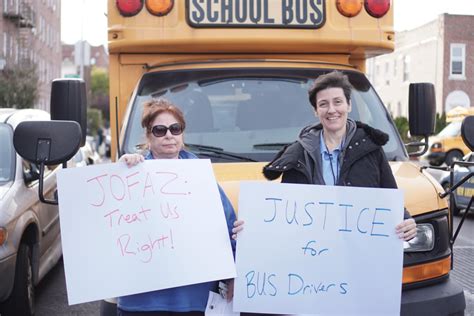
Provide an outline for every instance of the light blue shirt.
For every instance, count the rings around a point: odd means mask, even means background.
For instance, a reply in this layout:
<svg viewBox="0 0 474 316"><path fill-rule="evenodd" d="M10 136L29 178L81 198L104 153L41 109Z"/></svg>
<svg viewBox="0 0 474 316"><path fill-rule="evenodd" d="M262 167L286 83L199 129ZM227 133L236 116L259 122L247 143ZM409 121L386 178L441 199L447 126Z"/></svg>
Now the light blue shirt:
<svg viewBox="0 0 474 316"><path fill-rule="evenodd" d="M323 131L320 134L320 151L322 164L322 168L323 178L326 185L334 185L338 182L340 170L339 156L342 151L342 141L337 148L335 148L332 152L328 150L323 137Z"/></svg>

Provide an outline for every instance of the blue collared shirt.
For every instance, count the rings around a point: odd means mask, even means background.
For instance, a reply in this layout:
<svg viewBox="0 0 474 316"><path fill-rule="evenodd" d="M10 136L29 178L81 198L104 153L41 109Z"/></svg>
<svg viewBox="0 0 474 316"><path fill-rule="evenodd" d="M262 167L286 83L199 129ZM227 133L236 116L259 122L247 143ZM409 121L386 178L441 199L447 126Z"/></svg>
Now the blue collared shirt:
<svg viewBox="0 0 474 316"><path fill-rule="evenodd" d="M343 142L342 141L340 145L331 152L328 149L324 141L323 132L320 132L320 151L322 164L322 168L323 178L326 185L335 185L339 178L340 169L339 156L342 151Z"/></svg>

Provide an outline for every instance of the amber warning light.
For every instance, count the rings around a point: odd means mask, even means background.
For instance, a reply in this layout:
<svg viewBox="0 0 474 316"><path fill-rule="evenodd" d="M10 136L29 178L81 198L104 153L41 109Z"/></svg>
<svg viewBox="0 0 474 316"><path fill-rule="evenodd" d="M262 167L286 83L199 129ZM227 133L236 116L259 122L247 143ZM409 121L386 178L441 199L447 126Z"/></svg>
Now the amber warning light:
<svg viewBox="0 0 474 316"><path fill-rule="evenodd" d="M116 0L116 6L120 14L125 17L131 17L137 15L142 10L144 5L147 7L148 12L156 16L163 16L169 13L172 9L174 4L174 0Z"/></svg>
<svg viewBox="0 0 474 316"><path fill-rule="evenodd" d="M336 0L336 6L340 14L346 17L355 17L361 12L363 5L367 13L373 17L380 18L384 16L389 11L390 7L390 0Z"/></svg>

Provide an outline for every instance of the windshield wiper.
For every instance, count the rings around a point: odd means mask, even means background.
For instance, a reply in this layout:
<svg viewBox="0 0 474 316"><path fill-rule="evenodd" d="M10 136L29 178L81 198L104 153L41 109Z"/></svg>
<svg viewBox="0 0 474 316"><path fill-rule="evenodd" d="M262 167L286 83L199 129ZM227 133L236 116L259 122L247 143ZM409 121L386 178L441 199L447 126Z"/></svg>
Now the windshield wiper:
<svg viewBox="0 0 474 316"><path fill-rule="evenodd" d="M204 151L219 152L225 151L223 150L225 149L218 147L212 146L199 144L185 143L185 146L190 148Z"/></svg>
<svg viewBox="0 0 474 316"><path fill-rule="evenodd" d="M184 145L192 150L193 149L198 151L204 156L206 156L218 158L233 158L237 160L253 162L257 162L256 160L243 156L233 153L225 151L221 148L212 146L197 144L184 143L186 144Z"/></svg>
<svg viewBox="0 0 474 316"><path fill-rule="evenodd" d="M287 145L291 143L276 142L274 143L265 143L255 144L254 143L253 148L260 149L275 150L273 149L278 150Z"/></svg>

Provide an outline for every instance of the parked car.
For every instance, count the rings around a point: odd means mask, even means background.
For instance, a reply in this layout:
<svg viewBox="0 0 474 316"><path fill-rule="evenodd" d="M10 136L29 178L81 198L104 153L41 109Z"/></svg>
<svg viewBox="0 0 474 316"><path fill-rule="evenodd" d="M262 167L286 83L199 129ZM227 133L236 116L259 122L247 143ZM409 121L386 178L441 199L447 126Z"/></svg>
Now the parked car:
<svg viewBox="0 0 474 316"><path fill-rule="evenodd" d="M0 312L1 316L14 315L33 315L35 311L35 287L39 282L56 264L62 255L59 220L59 214L57 205L41 203L38 197L39 175L39 166L22 159L15 151L13 144L13 131L20 122L30 120L49 120L49 114L41 110L26 109L22 110L8 109L0 109L0 258ZM56 168L46 167L44 173L44 186L43 191L46 199L53 200L56 193Z"/></svg>
<svg viewBox="0 0 474 316"><path fill-rule="evenodd" d="M75 167L80 167L90 165L97 164L102 162L102 159L99 154L95 149L95 146L92 139L88 136L86 139L85 145L80 148L76 154L72 159L74 163Z"/></svg>
<svg viewBox="0 0 474 316"><path fill-rule="evenodd" d="M435 166L439 166L445 163L450 166L453 161L459 160L470 151L461 139L461 127L462 121L457 120L448 124L441 132L434 136L430 137L429 144L429 149L425 156L431 165Z"/></svg>
<svg viewBox="0 0 474 316"><path fill-rule="evenodd" d="M474 194L474 178L471 178L462 185L455 190L454 195L454 205L453 214L457 216L462 209L466 209L468 204L470 200ZM458 182L458 181L471 172L474 172L474 166L463 167L456 165L454 168L454 183ZM439 181L445 190L450 187L450 183L449 174L443 178ZM463 161L474 162L474 153L472 152L462 158Z"/></svg>

